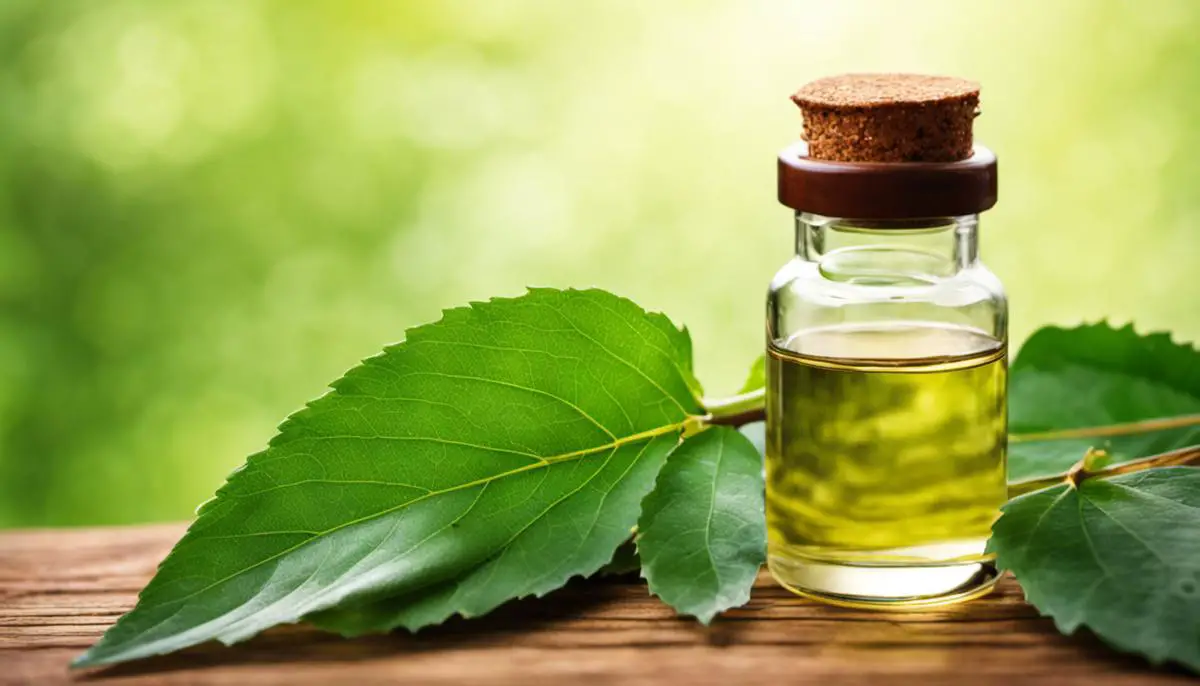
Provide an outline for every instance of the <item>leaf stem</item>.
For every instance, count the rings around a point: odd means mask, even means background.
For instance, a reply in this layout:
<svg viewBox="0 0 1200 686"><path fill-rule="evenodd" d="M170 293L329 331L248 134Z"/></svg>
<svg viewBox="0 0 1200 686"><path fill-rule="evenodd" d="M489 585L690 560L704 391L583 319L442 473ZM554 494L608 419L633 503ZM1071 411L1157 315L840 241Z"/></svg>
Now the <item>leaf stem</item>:
<svg viewBox="0 0 1200 686"><path fill-rule="evenodd" d="M1194 445L1095 470L1088 470L1088 460L1095 460L1091 451L1066 473L1010 483L1008 489L1009 499L1031 492L1063 483L1068 483L1076 486L1088 479L1099 478L1103 479L1125 474L1161 467L1200 464L1200 445Z"/></svg>
<svg viewBox="0 0 1200 686"><path fill-rule="evenodd" d="M748 423L765 419L765 387L749 392L725 398L703 400L703 404L708 413L705 419L708 424L721 425L740 426Z"/></svg>
<svg viewBox="0 0 1200 686"><path fill-rule="evenodd" d="M1140 433L1192 426L1200 426L1200 414L1192 414L1172 417L1158 418L1127 423L1030 433L1010 434L1009 439L1010 444L1040 441L1060 440L1078 438L1109 437L1136 434Z"/></svg>

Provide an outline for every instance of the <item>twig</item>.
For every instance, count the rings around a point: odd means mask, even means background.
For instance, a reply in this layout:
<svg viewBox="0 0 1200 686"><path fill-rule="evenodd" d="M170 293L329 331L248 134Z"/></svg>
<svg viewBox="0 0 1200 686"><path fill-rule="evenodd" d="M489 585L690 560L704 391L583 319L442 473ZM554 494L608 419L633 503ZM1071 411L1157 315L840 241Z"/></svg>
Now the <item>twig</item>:
<svg viewBox="0 0 1200 686"><path fill-rule="evenodd" d="M1009 434L1009 444L1079 438L1108 437L1127 435L1192 426L1200 426L1200 414L1158 418L1127 423L1019 434Z"/></svg>
<svg viewBox="0 0 1200 686"><path fill-rule="evenodd" d="M1009 499L1034 491L1064 483L1068 483L1077 486L1086 480L1097 478L1105 479L1120 475L1161 467L1187 465L1200 463L1200 445L1194 445L1095 470L1088 470L1088 460L1093 459L1096 451L1092 451L1065 473L1052 476L1009 483L1008 494Z"/></svg>
<svg viewBox="0 0 1200 686"><path fill-rule="evenodd" d="M722 399L708 400L704 402L705 408L708 412L706 419L707 423L724 425L739 426L755 421L765 420L765 388Z"/></svg>

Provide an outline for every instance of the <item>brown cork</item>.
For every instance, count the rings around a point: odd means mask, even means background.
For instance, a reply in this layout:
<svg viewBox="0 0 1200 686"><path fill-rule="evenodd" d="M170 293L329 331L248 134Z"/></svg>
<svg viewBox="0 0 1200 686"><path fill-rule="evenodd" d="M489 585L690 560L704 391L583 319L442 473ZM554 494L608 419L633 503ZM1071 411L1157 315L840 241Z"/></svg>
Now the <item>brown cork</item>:
<svg viewBox="0 0 1200 686"><path fill-rule="evenodd" d="M811 159L847 162L952 162L966 159L972 155L973 137L972 125L978 110L980 88L977 82L951 77L904 74L848 74L818 80L804 86L792 98L803 113L803 138L808 144L808 155Z"/></svg>

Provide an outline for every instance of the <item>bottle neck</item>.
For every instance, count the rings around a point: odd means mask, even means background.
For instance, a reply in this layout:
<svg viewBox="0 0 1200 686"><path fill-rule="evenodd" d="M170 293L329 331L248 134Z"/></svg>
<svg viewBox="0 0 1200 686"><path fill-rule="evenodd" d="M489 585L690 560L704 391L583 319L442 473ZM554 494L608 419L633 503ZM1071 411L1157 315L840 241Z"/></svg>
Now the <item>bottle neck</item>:
<svg viewBox="0 0 1200 686"><path fill-rule="evenodd" d="M828 217L798 212L796 216L796 252L798 257L817 264L828 278L868 283L873 279L885 284L912 279L922 282L951 276L975 264L978 258L978 214L913 220L858 220Z"/></svg>

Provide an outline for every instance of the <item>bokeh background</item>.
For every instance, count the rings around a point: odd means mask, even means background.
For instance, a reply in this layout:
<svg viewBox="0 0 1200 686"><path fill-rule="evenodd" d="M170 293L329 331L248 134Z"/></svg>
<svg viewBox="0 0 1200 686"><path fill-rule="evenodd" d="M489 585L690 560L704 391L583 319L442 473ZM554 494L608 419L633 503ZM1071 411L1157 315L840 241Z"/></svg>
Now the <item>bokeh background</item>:
<svg viewBox="0 0 1200 686"><path fill-rule="evenodd" d="M1108 319L1200 338L1200 2L1189 0L860 1L704 0L305 1L289 0L5 0L0 3L0 526L99 524L186 518L246 455L263 447L278 422L356 362L446 307L537 286L602 286L668 313L693 331L700 374L711 392L733 391L762 343L762 301L769 276L791 255L791 217L773 198L775 152L798 135L801 120L786 96L812 77L849 71L916 71L971 76L985 84L977 135L1001 157L1001 203L982 221L983 256L1011 291L1015 342L1042 324Z"/></svg>

